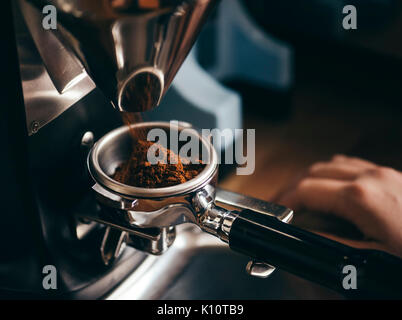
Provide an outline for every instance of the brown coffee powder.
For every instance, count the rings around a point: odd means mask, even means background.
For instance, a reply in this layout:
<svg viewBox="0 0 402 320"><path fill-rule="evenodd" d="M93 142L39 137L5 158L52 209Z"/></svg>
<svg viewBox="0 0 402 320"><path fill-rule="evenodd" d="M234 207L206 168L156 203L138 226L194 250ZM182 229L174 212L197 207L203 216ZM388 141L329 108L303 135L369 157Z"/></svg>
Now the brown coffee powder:
<svg viewBox="0 0 402 320"><path fill-rule="evenodd" d="M158 188L171 186L183 183L195 177L202 171L205 166L201 161L195 164L189 163L189 161L180 157L172 151L159 145L158 151L163 153L155 155L164 159L156 164L152 164L148 161L147 156L148 149L155 143L144 140L136 140L133 144L134 147L129 159L119 166L113 176L115 180L128 185L146 188Z"/></svg>

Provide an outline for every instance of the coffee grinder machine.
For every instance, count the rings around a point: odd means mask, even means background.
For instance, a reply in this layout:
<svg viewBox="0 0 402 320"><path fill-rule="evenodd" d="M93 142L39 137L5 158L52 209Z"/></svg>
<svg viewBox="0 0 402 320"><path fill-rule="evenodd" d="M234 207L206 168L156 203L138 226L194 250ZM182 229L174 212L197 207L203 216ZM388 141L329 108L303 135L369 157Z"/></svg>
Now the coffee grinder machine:
<svg viewBox="0 0 402 320"><path fill-rule="evenodd" d="M87 173L86 156L94 141L121 124L120 111L141 111L156 107L192 46L200 29L216 1L212 0L180 1L171 0L163 1L24 1L12 2L14 25L9 28L15 30L18 53L18 68L14 72L21 75L19 96L23 98L24 107L13 126L17 128L25 120L24 127L19 127L19 135L11 137L8 129L3 142L7 146L4 170L10 173L10 185L3 194L10 206L5 208L4 221L1 225L3 243L8 243L1 259L1 296L46 297L99 298L123 280L146 257L142 252L126 252L114 263L105 262L108 250L102 234L110 233L101 226L77 222L74 217L79 210L97 210L97 204L88 199L92 183ZM58 290L44 290L42 282L44 276L43 269L47 265L57 266ZM43 24L47 9L56 11L57 27L46 29ZM148 104L140 104L145 90L151 97Z"/></svg>
<svg viewBox="0 0 402 320"><path fill-rule="evenodd" d="M116 182L110 177L117 164L128 155L129 127L115 128L120 125L119 113L110 106L110 102L120 112L147 111L159 103L193 43L198 32L215 2L210 0L167 1L60 1L20 0L14 10L24 107L18 119L26 121L13 126L25 129L16 136L9 134L5 136L8 153L5 170L8 175L15 173L5 193L8 200L1 235L6 246L2 255L0 285L2 296L57 298L102 298L139 267L149 254L162 254L172 245L176 236L176 227L189 222L228 243L231 248L253 258L247 268L251 275L267 277L278 267L347 294L342 287L342 266L353 263L359 270L359 294L366 296L393 296L400 286L394 277L402 265L399 259L382 252L357 250L326 239L287 224L293 215L291 209L217 189L218 165L215 152L208 140L198 135L188 124L148 123L133 125L134 129L158 128L180 132L189 129L189 135L198 139L208 155L209 163L195 179L173 187L150 189L131 187ZM43 30L41 9L56 8L58 22L56 30ZM57 270L57 290L48 290L43 283L44 275L50 266ZM388 271L378 274L376 269L380 266Z"/></svg>

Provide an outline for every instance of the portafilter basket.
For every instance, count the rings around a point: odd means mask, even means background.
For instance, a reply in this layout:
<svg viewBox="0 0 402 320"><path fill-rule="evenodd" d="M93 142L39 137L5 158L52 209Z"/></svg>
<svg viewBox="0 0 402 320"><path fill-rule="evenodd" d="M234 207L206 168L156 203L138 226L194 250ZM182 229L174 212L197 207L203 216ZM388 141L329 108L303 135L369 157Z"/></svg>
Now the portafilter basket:
<svg viewBox="0 0 402 320"><path fill-rule="evenodd" d="M189 138L197 138L200 142L200 154L207 154L205 168L194 178L182 184L161 188L139 188L120 183L111 178L118 166L130 156L133 144L129 126L118 128L108 133L95 144L88 155L88 170L94 181L93 190L102 210L84 217L108 225L109 237L105 236L103 248L113 248L112 252L106 250L103 254L106 262L119 251L121 243L129 239L128 243L138 249L155 254L161 254L173 243L175 236L175 226L184 223L192 223L229 244L230 248L254 259L248 266L249 273L256 276L265 277L272 273L274 266L333 289L347 296L358 297L393 297L398 292L402 296L402 287L399 275L402 269L401 259L381 251L357 249L350 247L288 224L292 217L292 209L217 188L218 166L218 158L210 139L200 134L187 123L145 122L131 125L131 130L140 130L148 132L152 129L162 129L169 135L185 132ZM357 270L357 288L349 290L345 283L345 267L351 265ZM114 239L115 246L108 244L109 239Z"/></svg>
<svg viewBox="0 0 402 320"><path fill-rule="evenodd" d="M203 171L194 178L184 183L172 186L161 188L145 188L132 186L121 183L111 178L119 165L130 157L133 147L133 140L128 126L124 126L116 129L106 135L95 144L90 153L88 160L88 167L91 175L97 183L109 190L129 199L136 198L143 198L156 199L186 194L198 189L208 183L215 178L218 170L217 155L211 143L206 138L201 136L198 132L187 124L183 123L175 125L167 122L144 122L131 125L132 132L139 132L144 135L153 129L163 129L170 141L170 135L184 131L190 137L200 141L200 154L204 154L206 159L206 165Z"/></svg>

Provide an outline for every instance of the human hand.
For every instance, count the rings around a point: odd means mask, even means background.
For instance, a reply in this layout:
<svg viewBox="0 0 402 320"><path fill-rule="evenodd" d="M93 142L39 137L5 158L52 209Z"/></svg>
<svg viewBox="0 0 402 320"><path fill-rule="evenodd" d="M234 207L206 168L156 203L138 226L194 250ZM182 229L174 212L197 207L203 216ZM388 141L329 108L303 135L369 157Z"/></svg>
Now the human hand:
<svg viewBox="0 0 402 320"><path fill-rule="evenodd" d="M328 162L319 162L314 164L308 169L307 173L283 193L279 197L276 201L296 211L300 209L331 213L343 218L352 223L368 238L375 244L371 247L385 250L402 257L402 173L391 168L379 166L368 161L341 155L336 155Z"/></svg>

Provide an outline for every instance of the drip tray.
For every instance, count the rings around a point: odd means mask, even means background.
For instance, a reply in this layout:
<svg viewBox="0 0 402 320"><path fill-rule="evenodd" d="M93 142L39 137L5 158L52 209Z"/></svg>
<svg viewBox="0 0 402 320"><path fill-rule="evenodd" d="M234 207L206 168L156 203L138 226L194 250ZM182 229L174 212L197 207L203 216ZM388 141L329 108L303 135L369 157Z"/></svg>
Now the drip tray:
<svg viewBox="0 0 402 320"><path fill-rule="evenodd" d="M210 299L343 299L340 295L325 288L285 272L277 270L269 277L265 279L255 278L246 273L245 268L249 259L230 250L227 245L211 235L202 232L196 227L192 225L182 225L177 228L177 236L175 242L169 250L161 256L149 256L137 270L112 292L108 295L107 299L184 299L197 299L201 300Z"/></svg>

